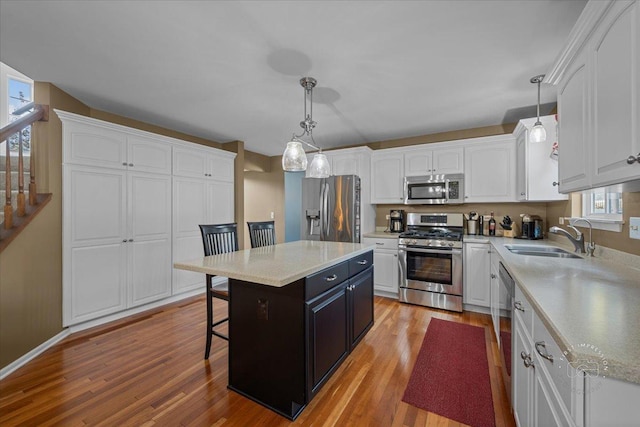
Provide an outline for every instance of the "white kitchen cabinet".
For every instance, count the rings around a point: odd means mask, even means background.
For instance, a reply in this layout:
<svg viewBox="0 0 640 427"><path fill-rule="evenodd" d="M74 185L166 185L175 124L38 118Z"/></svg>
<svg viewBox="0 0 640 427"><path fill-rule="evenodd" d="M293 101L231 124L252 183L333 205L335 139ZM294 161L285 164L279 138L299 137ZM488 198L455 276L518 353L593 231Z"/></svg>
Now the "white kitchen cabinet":
<svg viewBox="0 0 640 427"><path fill-rule="evenodd" d="M110 124L97 120L61 112L63 117L74 120L73 125L64 126L64 135L65 147L63 156L65 164L71 164L147 172L162 174L171 174L171 145L167 143L145 135L132 135L113 129Z"/></svg>
<svg viewBox="0 0 640 427"><path fill-rule="evenodd" d="M362 244L374 247L374 290L375 294L394 298L398 298L399 283L398 242L398 238L367 238L365 237Z"/></svg>
<svg viewBox="0 0 640 427"><path fill-rule="evenodd" d="M473 143L466 145L464 149L465 191L465 203L484 203L511 202L515 201L516 161L515 138L511 135L501 135L499 136L475 139Z"/></svg>
<svg viewBox="0 0 640 427"><path fill-rule="evenodd" d="M512 402L516 424L521 427L528 426L536 426L540 427L573 425L584 426L583 408L584 402L584 377L582 372L572 368L564 358L563 352L555 342L533 309L529 301L516 285L514 300L518 308L513 310L512 329L513 333L512 372ZM527 316L532 319L527 321Z"/></svg>
<svg viewBox="0 0 640 427"><path fill-rule="evenodd" d="M544 201L567 200L568 196L559 192L558 165L558 159L551 157L553 144L557 142L556 131L556 121L554 116L546 116L539 118L546 130L547 136L546 140L539 142L532 142L529 137L530 131L537 119L533 118L520 121L513 132L516 137L516 156L517 160L516 177L516 193L519 201Z"/></svg>
<svg viewBox="0 0 640 427"><path fill-rule="evenodd" d="M545 81L558 86L559 148L559 166L560 190L565 193L640 180L640 161L628 162L629 157L636 158L640 153L640 88L640 37L637 29L640 25L640 1L592 1L587 4L565 48Z"/></svg>
<svg viewBox="0 0 640 427"><path fill-rule="evenodd" d="M173 176L201 178L212 180L232 182L234 177L234 165L232 161L230 162L228 156L221 155L221 150L216 150L213 154L211 149L199 148L203 146L198 146L192 147L196 144L191 144L192 146L175 147L173 151Z"/></svg>
<svg viewBox="0 0 640 427"><path fill-rule="evenodd" d="M235 154L209 148L195 147L188 143L130 128L56 110L63 124L63 326L77 325L100 318L111 319L136 307L151 303L157 304L182 290L174 283L172 261L202 256L202 243L197 224L211 222L233 222L234 215L233 161ZM207 175L196 178L172 177L173 164L179 164L185 172L189 162L181 162L171 157L174 149L195 165L197 157L205 160ZM184 223L192 222L188 234L181 229L177 241L172 229L177 217L174 212L178 203L182 203L180 220ZM172 189L180 179L195 182L182 193ZM204 291L204 275L199 275L202 287ZM183 259L176 253L186 254ZM187 234L190 239L182 239ZM184 247L191 249L180 251Z"/></svg>
<svg viewBox="0 0 640 427"><path fill-rule="evenodd" d="M65 165L64 236L64 292L63 325L69 326L169 296L171 292L171 176L73 165Z"/></svg>
<svg viewBox="0 0 640 427"><path fill-rule="evenodd" d="M174 236L173 257L174 261L194 259L204 256L201 234L199 224L234 223L233 157L224 153L208 153L204 157L201 148L182 147L174 149L174 172L178 171L181 175L173 177L173 232ZM204 289L205 278L204 274L175 269L173 273L173 293L177 294L198 289ZM211 165L215 165L219 169L215 172L208 172ZM215 280L222 281L223 277Z"/></svg>
<svg viewBox="0 0 640 427"><path fill-rule="evenodd" d="M403 203L404 197L403 178L404 180L404 153L396 149L386 149L382 150L374 150L371 159L371 203L376 204L399 204Z"/></svg>
<svg viewBox="0 0 640 427"><path fill-rule="evenodd" d="M463 300L464 304L470 304L476 306L489 308L491 304L490 295L490 255L491 245L488 243L464 243L464 265Z"/></svg>
<svg viewBox="0 0 640 427"><path fill-rule="evenodd" d="M496 339L499 345L501 345L500 328L501 309L506 311L506 299L507 297L504 292L500 292L501 290L499 272L501 258L495 249L490 247L490 303L492 322Z"/></svg>
<svg viewBox="0 0 640 427"><path fill-rule="evenodd" d="M464 164L463 159L464 151L462 147L454 147L450 148L436 148L438 149L429 148L409 149L404 152L404 176L416 176L436 174L455 174L464 172Z"/></svg>

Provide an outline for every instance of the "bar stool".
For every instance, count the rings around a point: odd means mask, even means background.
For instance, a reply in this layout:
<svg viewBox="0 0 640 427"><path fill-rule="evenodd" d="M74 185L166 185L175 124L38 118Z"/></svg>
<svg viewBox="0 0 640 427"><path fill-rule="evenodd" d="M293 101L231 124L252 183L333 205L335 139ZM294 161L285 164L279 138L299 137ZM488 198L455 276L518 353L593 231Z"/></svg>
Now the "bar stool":
<svg viewBox="0 0 640 427"><path fill-rule="evenodd" d="M225 224L199 225L202 235L204 250L204 255L208 256L231 252L238 250L237 223L228 223ZM217 336L228 341L229 337L213 330L215 327L229 320L229 316L216 322L213 321L213 297L229 302L229 296L228 281L214 286L211 280L216 276L207 274L206 279L207 321L207 334L205 354L204 360L209 358L212 339L213 335Z"/></svg>
<svg viewBox="0 0 640 427"><path fill-rule="evenodd" d="M275 229L274 221L264 221L260 222L247 222L250 237L251 247L254 248L276 244Z"/></svg>

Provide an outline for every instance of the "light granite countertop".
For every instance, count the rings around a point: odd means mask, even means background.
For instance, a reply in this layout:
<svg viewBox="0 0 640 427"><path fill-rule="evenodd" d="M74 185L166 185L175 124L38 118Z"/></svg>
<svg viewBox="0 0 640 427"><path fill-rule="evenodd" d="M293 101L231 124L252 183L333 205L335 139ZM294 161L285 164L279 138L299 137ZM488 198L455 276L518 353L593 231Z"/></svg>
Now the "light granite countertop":
<svg viewBox="0 0 640 427"><path fill-rule="evenodd" d="M556 246L569 250L569 248L549 240L516 240L509 238L484 236L480 238L474 237L464 241L490 242L503 259L508 270L522 291L532 304L536 312L570 362L593 358L593 353L580 353L585 346L596 346L609 365L605 376L640 384L640 263L623 264L597 257L573 259L518 255L505 248L504 244L516 244Z"/></svg>
<svg viewBox="0 0 640 427"><path fill-rule="evenodd" d="M356 243L308 241L302 240L206 257L193 260L174 263L174 268L215 275L277 287L281 287L316 272L371 250L372 247Z"/></svg>

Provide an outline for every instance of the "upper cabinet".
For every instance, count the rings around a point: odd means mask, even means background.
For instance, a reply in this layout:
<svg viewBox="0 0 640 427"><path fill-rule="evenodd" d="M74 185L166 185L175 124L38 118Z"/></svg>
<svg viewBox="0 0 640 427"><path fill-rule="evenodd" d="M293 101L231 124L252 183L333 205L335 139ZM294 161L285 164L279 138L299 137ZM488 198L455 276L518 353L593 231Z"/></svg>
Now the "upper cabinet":
<svg viewBox="0 0 640 427"><path fill-rule="evenodd" d="M463 158L463 147L447 148L432 149L428 148L410 149L406 150L404 156L404 176L416 176L436 174L450 174L463 173L464 169Z"/></svg>
<svg viewBox="0 0 640 427"><path fill-rule="evenodd" d="M404 177L404 152L397 149L385 149L383 150L375 150L371 157L371 203L376 204L402 204L404 199L403 179Z"/></svg>
<svg viewBox="0 0 640 427"><path fill-rule="evenodd" d="M234 177L234 162L229 160L228 156L219 156L219 149L214 154L204 147L199 150L188 146L183 148L179 147L174 148L173 163L174 175L186 177L213 179L223 181L233 181Z"/></svg>
<svg viewBox="0 0 640 427"><path fill-rule="evenodd" d="M512 135L501 135L485 138L477 138L464 148L465 180L465 203L474 203L511 202L516 201L515 192L516 169L515 140Z"/></svg>
<svg viewBox="0 0 640 427"><path fill-rule="evenodd" d="M554 116L546 116L539 118L546 130L547 136L546 141L536 142L530 141L529 136L530 131L537 119L535 118L521 120L516 127L514 134L516 138L516 156L517 160L516 181L516 191L517 199L521 201L543 201L566 200L569 196L559 193L558 178L558 163L557 156L552 155L553 145L557 140L556 135L556 121Z"/></svg>
<svg viewBox="0 0 640 427"><path fill-rule="evenodd" d="M545 80L558 86L559 146L559 167L560 191L569 192L640 180L640 1L592 1L588 3L575 26L568 43Z"/></svg>

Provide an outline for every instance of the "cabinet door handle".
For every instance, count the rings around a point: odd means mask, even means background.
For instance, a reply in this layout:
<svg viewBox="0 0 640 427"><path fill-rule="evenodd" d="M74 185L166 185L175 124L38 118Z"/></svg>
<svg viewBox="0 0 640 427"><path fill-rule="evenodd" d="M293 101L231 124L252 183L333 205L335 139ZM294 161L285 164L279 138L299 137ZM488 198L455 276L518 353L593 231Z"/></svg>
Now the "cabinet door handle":
<svg viewBox="0 0 640 427"><path fill-rule="evenodd" d="M544 341L540 341L535 343L535 348L539 355L544 358L552 362L553 364L553 356L550 354L548 352Z"/></svg>
<svg viewBox="0 0 640 427"><path fill-rule="evenodd" d="M628 164L632 164L636 162L640 163L640 153L637 153L639 154L635 157L632 155L627 158L627 162Z"/></svg>
<svg viewBox="0 0 640 427"><path fill-rule="evenodd" d="M129 163L128 166L132 167L135 165L133 163Z"/></svg>
<svg viewBox="0 0 640 427"><path fill-rule="evenodd" d="M333 276L325 277L325 280L329 282L334 281L339 277L335 274L331 275Z"/></svg>
<svg viewBox="0 0 640 427"><path fill-rule="evenodd" d="M521 192L520 194L521 196L525 196L527 194L525 192Z"/></svg>
<svg viewBox="0 0 640 427"><path fill-rule="evenodd" d="M122 164L123 166L127 166L127 162L123 162Z"/></svg>
<svg viewBox="0 0 640 427"><path fill-rule="evenodd" d="M525 310L521 302L522 301L518 301L514 302L514 308L522 312L525 312Z"/></svg>
<svg viewBox="0 0 640 427"><path fill-rule="evenodd" d="M554 181L552 184L554 187L559 185L559 182Z"/></svg>
<svg viewBox="0 0 640 427"><path fill-rule="evenodd" d="M122 243L123 241L123 243L127 243L127 239L123 239Z"/></svg>
<svg viewBox="0 0 640 427"><path fill-rule="evenodd" d="M497 276L494 274L492 274L490 275L491 279L495 279Z"/></svg>
<svg viewBox="0 0 640 427"><path fill-rule="evenodd" d="M526 368L533 367L534 367L534 362L532 361L530 356L527 356L526 360L525 358L523 362L523 363Z"/></svg>
<svg viewBox="0 0 640 427"><path fill-rule="evenodd" d="M360 260L362 261L358 261L356 262L360 265L366 265L368 261L366 260Z"/></svg>
<svg viewBox="0 0 640 427"><path fill-rule="evenodd" d="M133 239L132 238L128 240L128 242L132 242L135 240Z"/></svg>
<svg viewBox="0 0 640 427"><path fill-rule="evenodd" d="M376 245L380 246L384 246L384 243L376 242Z"/></svg>

